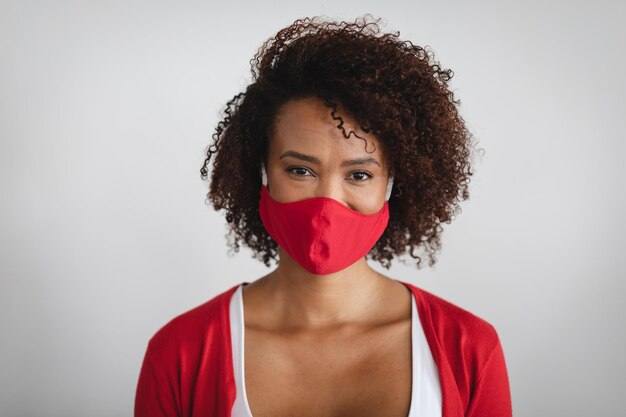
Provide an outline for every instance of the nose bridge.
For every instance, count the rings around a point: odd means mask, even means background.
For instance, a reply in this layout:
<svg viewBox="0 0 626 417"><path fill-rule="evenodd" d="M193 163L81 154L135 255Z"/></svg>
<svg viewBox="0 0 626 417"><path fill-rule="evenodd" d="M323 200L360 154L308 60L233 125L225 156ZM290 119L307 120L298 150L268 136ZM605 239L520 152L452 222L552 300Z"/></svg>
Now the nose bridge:
<svg viewBox="0 0 626 417"><path fill-rule="evenodd" d="M346 195L343 189L343 182L341 177L335 176L325 176L320 179L317 185L316 193L316 197L325 197L333 199L339 202L345 206L349 207L349 203L346 200Z"/></svg>

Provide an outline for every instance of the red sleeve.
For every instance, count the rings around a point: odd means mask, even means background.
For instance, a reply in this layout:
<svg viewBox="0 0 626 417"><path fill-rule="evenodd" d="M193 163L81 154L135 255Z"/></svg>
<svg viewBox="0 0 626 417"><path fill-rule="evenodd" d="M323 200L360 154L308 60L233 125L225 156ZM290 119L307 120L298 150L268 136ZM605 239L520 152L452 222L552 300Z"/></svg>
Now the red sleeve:
<svg viewBox="0 0 626 417"><path fill-rule="evenodd" d="M172 388L168 388L168 386L158 373L151 356L149 348L148 348L145 355L141 369L136 390L134 409L134 417L181 417L177 409L175 398Z"/></svg>
<svg viewBox="0 0 626 417"><path fill-rule="evenodd" d="M505 360L502 347L500 341L498 340L493 350L485 363L472 392L465 417L512 417L512 410L510 389Z"/></svg>

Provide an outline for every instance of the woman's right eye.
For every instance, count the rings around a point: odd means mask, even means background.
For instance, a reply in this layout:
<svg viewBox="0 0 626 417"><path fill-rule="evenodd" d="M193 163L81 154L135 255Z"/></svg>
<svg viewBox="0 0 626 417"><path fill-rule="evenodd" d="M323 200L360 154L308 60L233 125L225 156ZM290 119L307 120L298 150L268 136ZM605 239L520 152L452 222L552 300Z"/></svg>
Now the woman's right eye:
<svg viewBox="0 0 626 417"><path fill-rule="evenodd" d="M302 167L294 167L290 168L287 168L287 172L292 173L296 176L299 177L300 177L309 176L305 174L308 172L311 172L307 169Z"/></svg>

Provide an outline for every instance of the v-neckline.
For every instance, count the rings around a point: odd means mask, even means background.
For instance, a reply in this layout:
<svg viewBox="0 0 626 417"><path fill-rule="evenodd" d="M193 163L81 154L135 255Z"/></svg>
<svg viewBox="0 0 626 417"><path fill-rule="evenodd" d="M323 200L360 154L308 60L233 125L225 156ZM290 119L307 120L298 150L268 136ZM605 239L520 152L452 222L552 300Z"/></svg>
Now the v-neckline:
<svg viewBox="0 0 626 417"><path fill-rule="evenodd" d="M243 287L250 283L244 282L239 285L234 294L238 298L237 302L239 307L237 320L240 324L239 333L239 340L240 346L238 355L234 355L241 366L240 373L239 372L243 406L244 406L247 414L246 417L253 417L248 401L245 380L245 319L243 299ZM417 310L417 302L415 294L403 283L411 295L411 345L410 349L411 355L411 396L410 405L407 417L412 417L414 413L415 403L415 399L418 381L417 380L416 363L415 353L418 351L414 345L416 343L417 333L416 319L419 320L419 316Z"/></svg>

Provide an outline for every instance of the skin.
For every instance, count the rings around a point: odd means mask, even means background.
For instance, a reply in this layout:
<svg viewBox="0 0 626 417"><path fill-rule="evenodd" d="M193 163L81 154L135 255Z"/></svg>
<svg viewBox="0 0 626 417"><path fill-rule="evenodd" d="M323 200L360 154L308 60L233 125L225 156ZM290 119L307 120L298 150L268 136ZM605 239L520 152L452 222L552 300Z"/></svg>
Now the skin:
<svg viewBox="0 0 626 417"><path fill-rule="evenodd" d="M309 416L385 416L406 417L409 411L411 390L411 293L404 285L373 270L363 258L343 270L327 275L312 275L281 249L279 266L267 275L243 287L245 330L244 353L247 399L254 417ZM377 138L362 131L354 120L339 108L347 132L352 130L367 141L368 154L363 140L355 137L345 138L322 101L315 97L286 102L277 116L269 147L267 166L268 190L273 198L281 202L291 202L318 196L330 197L356 211L366 214L375 213L383 207L388 177L388 167ZM347 166L341 166L344 161L372 158Z"/></svg>

